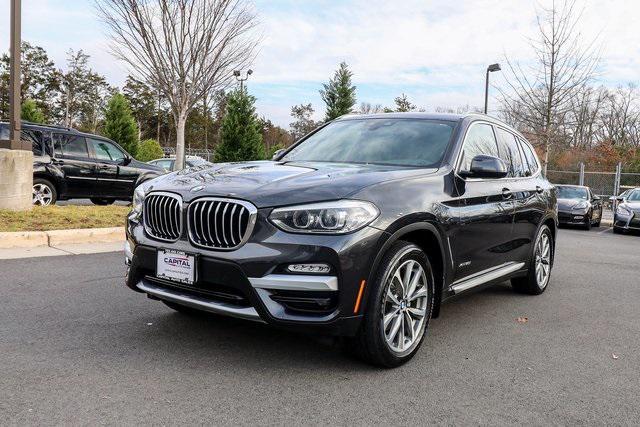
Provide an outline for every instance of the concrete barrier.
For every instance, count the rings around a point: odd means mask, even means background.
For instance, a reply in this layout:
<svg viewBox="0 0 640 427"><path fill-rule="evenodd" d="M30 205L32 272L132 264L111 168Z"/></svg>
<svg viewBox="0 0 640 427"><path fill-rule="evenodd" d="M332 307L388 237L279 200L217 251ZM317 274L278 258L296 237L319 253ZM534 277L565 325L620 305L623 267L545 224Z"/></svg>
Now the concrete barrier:
<svg viewBox="0 0 640 427"><path fill-rule="evenodd" d="M27 231L23 232L0 232L0 249L17 248L29 248L41 246L48 246L49 237L45 232L39 231Z"/></svg>
<svg viewBox="0 0 640 427"><path fill-rule="evenodd" d="M53 247L61 245L91 243L125 242L125 232L124 227L113 227L111 228L79 229L61 230L57 230L41 232L0 232L0 249L17 248L27 248L43 246L49 246Z"/></svg>

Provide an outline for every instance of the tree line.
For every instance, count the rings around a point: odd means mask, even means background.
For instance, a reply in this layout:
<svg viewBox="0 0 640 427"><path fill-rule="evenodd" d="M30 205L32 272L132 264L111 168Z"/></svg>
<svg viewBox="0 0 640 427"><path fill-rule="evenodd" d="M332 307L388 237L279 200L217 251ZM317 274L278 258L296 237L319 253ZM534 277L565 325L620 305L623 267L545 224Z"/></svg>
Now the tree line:
<svg viewBox="0 0 640 427"><path fill-rule="evenodd" d="M178 156L185 147L215 149L217 161L264 159L323 124L345 114L423 111L404 93L395 98L392 107L362 102L357 107L357 90L350 67L343 61L319 91L325 110L323 120L316 121L313 104L303 103L291 107L292 120L287 130L256 114L255 99L246 88L238 89L233 72L251 63L259 41L251 34L257 18L243 0L175 2L168 0L155 0L141 3L122 0L98 0L98 13L110 29L114 55L128 65L131 72L122 88L115 87L90 67L90 57L80 50L68 52L64 71L56 66L43 48L24 42L22 51L23 71L21 88L24 118L32 121L60 124L111 137L133 153L159 153L158 145L177 148ZM637 87L631 84L613 89L597 85L600 59L597 41L583 41L580 30L581 13L575 0L563 0L537 11L538 36L531 39L530 44L535 62L523 65L506 57L506 83L498 87L499 116L525 134L535 146L546 169L577 169L579 161L610 170L620 160L627 170L640 170L640 109ZM0 59L0 117L8 117L9 57L5 54ZM431 107L436 112L479 112L478 108L469 105L461 107ZM191 31L176 31L190 24Z"/></svg>

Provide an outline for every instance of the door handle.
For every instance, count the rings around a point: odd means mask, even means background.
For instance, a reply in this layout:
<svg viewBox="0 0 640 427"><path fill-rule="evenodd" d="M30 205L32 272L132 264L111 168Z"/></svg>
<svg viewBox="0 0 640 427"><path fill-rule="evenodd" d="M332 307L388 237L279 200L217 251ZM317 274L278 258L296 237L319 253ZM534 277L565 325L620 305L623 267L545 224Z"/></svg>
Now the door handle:
<svg viewBox="0 0 640 427"><path fill-rule="evenodd" d="M536 191L538 194L542 194L544 190L542 187L538 186L536 186Z"/></svg>
<svg viewBox="0 0 640 427"><path fill-rule="evenodd" d="M504 188L503 187L502 192L503 199L509 199L512 197L512 193L511 193L510 189L506 188Z"/></svg>
<svg viewBox="0 0 640 427"><path fill-rule="evenodd" d="M59 159L53 159L52 162L52 164L57 165L64 165L64 161Z"/></svg>

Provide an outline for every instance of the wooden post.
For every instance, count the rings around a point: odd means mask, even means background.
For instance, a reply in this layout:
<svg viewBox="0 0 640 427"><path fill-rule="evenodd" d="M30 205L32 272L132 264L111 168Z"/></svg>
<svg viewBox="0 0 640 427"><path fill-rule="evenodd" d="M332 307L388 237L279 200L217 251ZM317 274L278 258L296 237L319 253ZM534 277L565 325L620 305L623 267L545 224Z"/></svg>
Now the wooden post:
<svg viewBox="0 0 640 427"><path fill-rule="evenodd" d="M15 150L22 149L21 138L21 0L11 0L10 21L10 87L9 93L10 103L10 149Z"/></svg>

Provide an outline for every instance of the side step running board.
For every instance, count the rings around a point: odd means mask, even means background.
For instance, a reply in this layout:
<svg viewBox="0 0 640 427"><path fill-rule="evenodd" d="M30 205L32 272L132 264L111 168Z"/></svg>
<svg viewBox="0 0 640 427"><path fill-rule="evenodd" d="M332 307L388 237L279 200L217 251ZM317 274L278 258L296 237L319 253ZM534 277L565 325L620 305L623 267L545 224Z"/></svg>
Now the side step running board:
<svg viewBox="0 0 640 427"><path fill-rule="evenodd" d="M498 267L480 272L470 277L464 278L452 284L450 289L455 294L456 294L491 281L498 279L521 269L525 266L524 262L517 263L515 262L511 262Z"/></svg>

